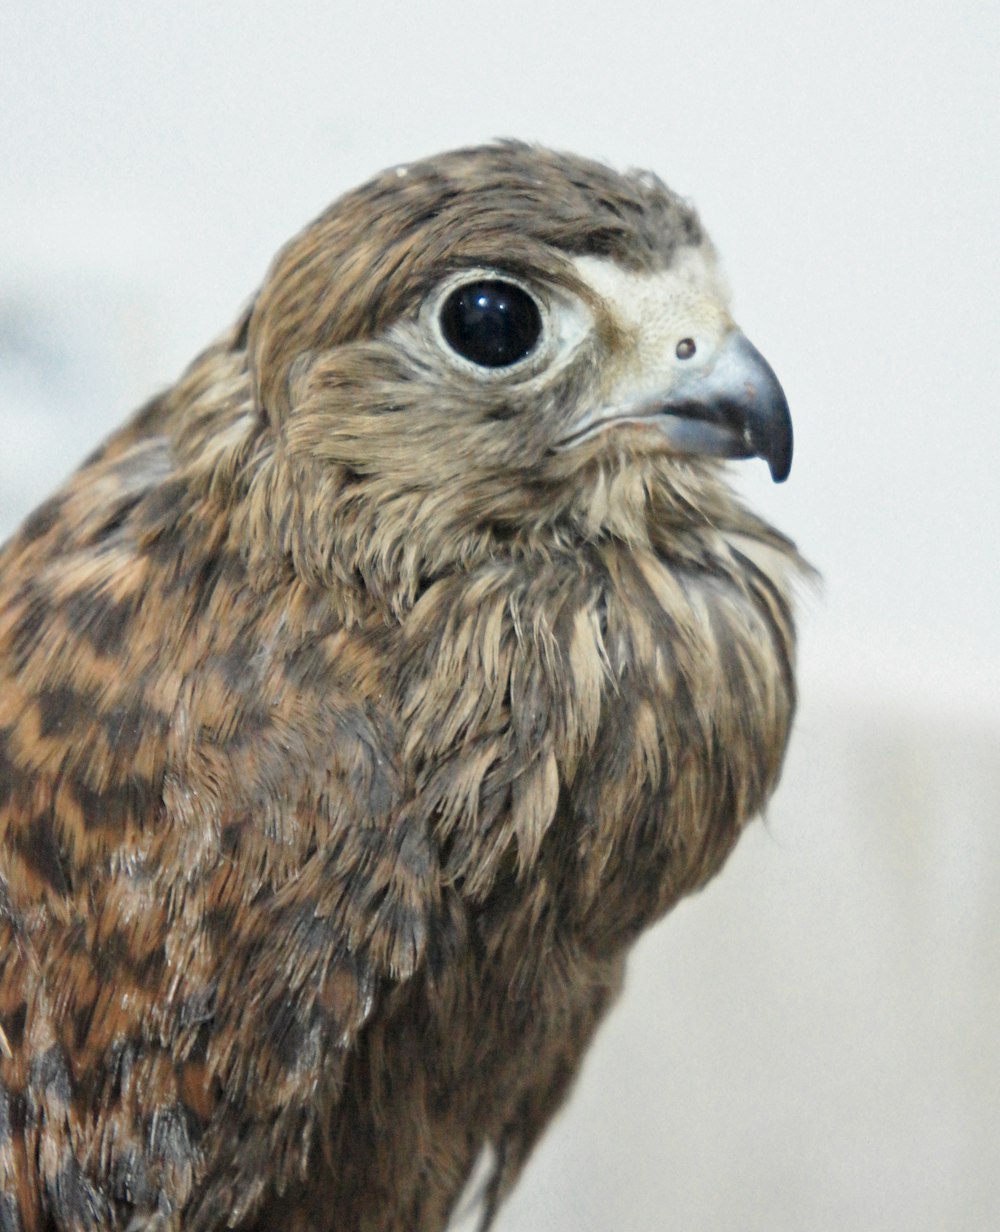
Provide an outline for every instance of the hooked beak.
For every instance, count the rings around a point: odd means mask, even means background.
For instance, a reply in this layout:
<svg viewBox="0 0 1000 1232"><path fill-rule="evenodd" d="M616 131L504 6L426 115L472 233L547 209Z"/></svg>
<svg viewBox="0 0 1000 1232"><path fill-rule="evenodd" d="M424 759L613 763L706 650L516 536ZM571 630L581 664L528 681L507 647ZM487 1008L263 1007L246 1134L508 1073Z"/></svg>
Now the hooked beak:
<svg viewBox="0 0 1000 1232"><path fill-rule="evenodd" d="M758 456L767 460L773 481L782 483L790 472L793 448L793 428L787 400L777 377L765 358L741 332L734 330L728 334L709 369L684 377L663 401L660 412L668 419L663 428L670 440L687 451L736 458Z"/></svg>
<svg viewBox="0 0 1000 1232"><path fill-rule="evenodd" d="M766 360L742 333L733 329L721 343L710 366L681 374L666 394L641 399L630 405L600 412L563 442L563 446L576 443L615 423L644 421L655 425L663 434L669 446L677 452L731 458L761 457L767 461L774 482L783 482L790 472L793 448L793 431L788 403L777 377Z"/></svg>

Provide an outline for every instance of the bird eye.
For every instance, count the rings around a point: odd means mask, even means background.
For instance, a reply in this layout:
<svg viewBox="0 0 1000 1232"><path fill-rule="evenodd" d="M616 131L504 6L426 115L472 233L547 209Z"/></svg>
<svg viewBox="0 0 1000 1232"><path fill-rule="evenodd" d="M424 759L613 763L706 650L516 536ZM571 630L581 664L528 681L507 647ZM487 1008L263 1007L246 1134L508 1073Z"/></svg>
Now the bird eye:
<svg viewBox="0 0 1000 1232"><path fill-rule="evenodd" d="M678 359L685 360L691 358L696 352L696 345L694 339L688 337L679 341L676 347L676 355Z"/></svg>
<svg viewBox="0 0 1000 1232"><path fill-rule="evenodd" d="M537 344L542 332L542 316L537 304L530 294L516 284L497 279L481 279L458 287L445 299L439 318L442 335L450 347L462 357L484 367L499 368L512 365L528 356Z"/></svg>

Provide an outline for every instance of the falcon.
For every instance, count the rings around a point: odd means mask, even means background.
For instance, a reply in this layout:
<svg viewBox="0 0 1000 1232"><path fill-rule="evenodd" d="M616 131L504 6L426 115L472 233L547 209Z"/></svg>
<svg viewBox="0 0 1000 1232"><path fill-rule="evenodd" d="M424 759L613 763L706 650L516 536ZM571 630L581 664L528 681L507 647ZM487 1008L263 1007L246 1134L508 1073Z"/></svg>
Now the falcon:
<svg viewBox="0 0 1000 1232"><path fill-rule="evenodd" d="M806 568L791 542L746 509L727 484L727 459L763 458L777 482L789 474L793 438L787 401L770 366L734 324L712 246L694 210L650 173L619 174L593 161L508 141L393 168L337 201L279 254L260 290L236 324L96 452L0 551L0 1228L7 1232L257 1229L432 1232L446 1228L479 1157L492 1160L480 1199L485 1228L568 1090L596 1028L619 993L627 951L641 932L714 874L778 780L794 707L792 589Z"/></svg>

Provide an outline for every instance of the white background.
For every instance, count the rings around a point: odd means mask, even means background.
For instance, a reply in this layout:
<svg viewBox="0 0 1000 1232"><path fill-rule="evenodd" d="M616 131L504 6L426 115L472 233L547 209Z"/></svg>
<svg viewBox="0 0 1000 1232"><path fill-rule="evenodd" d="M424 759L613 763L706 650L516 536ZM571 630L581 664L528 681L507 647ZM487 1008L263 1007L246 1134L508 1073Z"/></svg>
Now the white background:
<svg viewBox="0 0 1000 1232"><path fill-rule="evenodd" d="M1000 699L1000 484L1000 225L1000 9L981 0L759 4L560 0L498 3L152 3L2 0L0 41L0 531L8 531L127 411L168 382L255 289L275 249L333 197L385 165L496 136L517 136L655 171L698 204L735 288L736 316L782 377L796 419L796 461L788 485L772 489L761 464L743 466L739 482L824 572L826 588L803 605L802 714L787 772L766 822L750 832L721 878L641 943L623 1005L603 1032L574 1100L547 1139L500 1223L505 1232L534 1229L993 1229L1000 1220Z"/></svg>

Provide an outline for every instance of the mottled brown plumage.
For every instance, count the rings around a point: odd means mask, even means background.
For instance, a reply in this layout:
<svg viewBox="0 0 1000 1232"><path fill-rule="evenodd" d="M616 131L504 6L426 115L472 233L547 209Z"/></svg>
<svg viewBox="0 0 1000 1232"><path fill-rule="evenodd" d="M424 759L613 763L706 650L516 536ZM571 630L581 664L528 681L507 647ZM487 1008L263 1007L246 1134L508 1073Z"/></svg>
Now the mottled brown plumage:
<svg viewBox="0 0 1000 1232"><path fill-rule="evenodd" d="M640 931L715 873L778 777L794 703L789 585L802 566L791 544L739 505L714 454L764 453L783 472L791 439L776 409L743 419L754 381L720 399L734 334L697 216L655 179L512 143L464 151L388 172L340 200L283 251L247 314L170 388L115 435L20 529L0 559L0 1229L336 1229L340 1232L432 1232L443 1228L482 1148L498 1160L484 1203L488 1219L569 1087L594 1029L619 990L625 954ZM521 363L486 369L450 353L435 322L441 289L476 272L526 288L542 308L544 336ZM682 373L681 335L698 341L695 378Z"/></svg>

